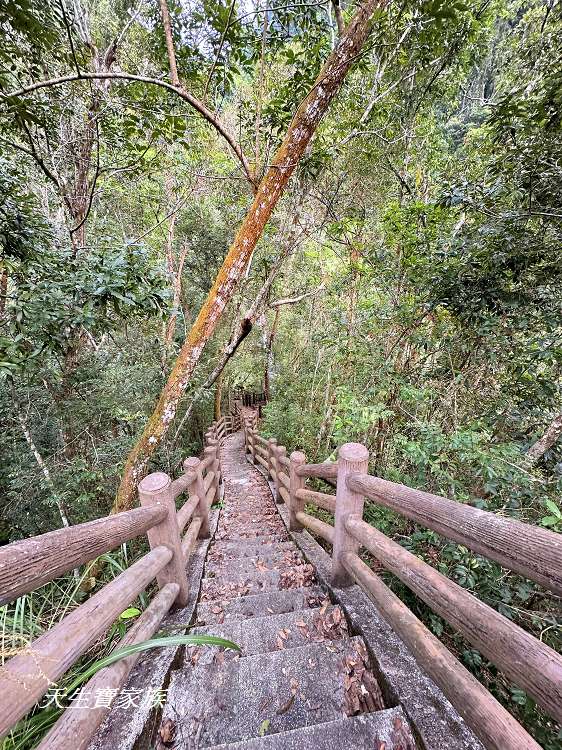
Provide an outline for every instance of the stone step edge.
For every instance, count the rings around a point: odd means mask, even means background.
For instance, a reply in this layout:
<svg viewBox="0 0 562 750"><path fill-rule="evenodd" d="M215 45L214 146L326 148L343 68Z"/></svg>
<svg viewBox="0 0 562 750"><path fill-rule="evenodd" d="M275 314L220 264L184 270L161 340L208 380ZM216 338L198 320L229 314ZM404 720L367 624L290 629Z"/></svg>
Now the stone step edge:
<svg viewBox="0 0 562 750"><path fill-rule="evenodd" d="M400 744L392 742L392 734L397 728L397 719L408 735L412 733L402 707L390 707L373 713L339 719L287 731L232 743L209 746L206 750L322 750L334 747L334 741L340 731L346 734L350 731L364 730L364 741L369 741L362 747L377 750L375 740L379 742L378 748L383 747L387 750L403 750L410 747L415 749L414 739L410 736L410 745ZM326 745L318 745L321 740L327 740ZM362 750L361 746L352 744L358 750ZM375 738L370 735L377 731Z"/></svg>

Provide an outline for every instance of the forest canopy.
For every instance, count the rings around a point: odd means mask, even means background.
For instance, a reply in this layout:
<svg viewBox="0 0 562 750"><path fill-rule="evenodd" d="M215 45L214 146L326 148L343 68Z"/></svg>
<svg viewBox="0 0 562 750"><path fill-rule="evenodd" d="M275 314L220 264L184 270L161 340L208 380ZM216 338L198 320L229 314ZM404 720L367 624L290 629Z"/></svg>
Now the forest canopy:
<svg viewBox="0 0 562 750"><path fill-rule="evenodd" d="M369 447L371 474L562 532L562 431L562 6L554 0L413 0L372 2L362 18L356 2L275 0L0 0L0 472L2 544L134 506L138 481L151 470L176 474L184 457L200 454L205 428L233 390L265 390L268 399L261 430L314 462L334 459L342 442L357 441ZM375 505L368 505L367 520L554 648L560 649L559 602L536 585ZM560 728L395 579L392 586L547 750L559 747ZM348 36L353 45L343 51L337 41Z"/></svg>

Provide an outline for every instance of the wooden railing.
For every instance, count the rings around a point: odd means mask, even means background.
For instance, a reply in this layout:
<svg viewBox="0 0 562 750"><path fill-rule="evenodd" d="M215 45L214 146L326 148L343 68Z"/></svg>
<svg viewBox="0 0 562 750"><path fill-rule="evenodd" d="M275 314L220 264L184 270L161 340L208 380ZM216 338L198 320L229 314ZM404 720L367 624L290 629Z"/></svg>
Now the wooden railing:
<svg viewBox="0 0 562 750"><path fill-rule="evenodd" d="M245 391L243 392L235 392L234 398L240 400L243 406L250 407L266 404L266 396L265 392L251 392Z"/></svg>
<svg viewBox="0 0 562 750"><path fill-rule="evenodd" d="M562 595L562 537L554 532L368 475L368 449L361 444L349 443L341 446L336 463L307 464L303 452L293 452L288 459L286 448L273 439L266 440L257 433L255 414L244 420L245 442L249 460L263 469L274 483L277 501L288 504L290 530L298 531L305 527L332 546L332 583L337 587L346 587L355 582L364 589L386 619L414 654L418 662L439 686L486 747L501 750L541 749L515 719L422 623L359 556L363 547L515 683L522 688L552 717L562 723L562 657L549 647L361 519L365 498L394 511L538 583L555 594ZM306 487L307 478L318 478L337 488L335 494L314 491ZM306 503L334 514L333 526L305 512Z"/></svg>
<svg viewBox="0 0 562 750"><path fill-rule="evenodd" d="M240 427L240 417L229 415L212 424L206 434L203 456L187 458L183 464L183 474L174 480L162 472L151 473L141 481L138 488L141 507L0 547L0 605L5 604L94 559L137 537L147 534L150 551L55 625L3 664L0 668L0 738L5 735L105 632L133 600L155 579L160 590L117 647L129 645L151 638L172 605L186 605L188 598L187 565L197 539L209 537L209 510L220 494L221 475L219 449L221 439ZM86 747L108 709L85 710L72 703L40 745L41 750ZM98 688L119 690L139 657L135 654L99 671L83 689L91 695ZM176 511L176 500L185 493L187 498Z"/></svg>

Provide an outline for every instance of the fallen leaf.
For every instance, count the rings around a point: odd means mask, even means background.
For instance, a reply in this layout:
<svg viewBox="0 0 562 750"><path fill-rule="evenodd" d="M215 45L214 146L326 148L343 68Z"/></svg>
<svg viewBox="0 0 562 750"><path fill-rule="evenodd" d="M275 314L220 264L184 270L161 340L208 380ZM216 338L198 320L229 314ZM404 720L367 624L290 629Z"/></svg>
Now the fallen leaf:
<svg viewBox="0 0 562 750"><path fill-rule="evenodd" d="M279 715L286 713L292 706L294 702L295 698L295 694L291 694L291 695L287 701L281 707L277 709L276 713Z"/></svg>
<svg viewBox="0 0 562 750"><path fill-rule="evenodd" d="M174 722L170 718L165 718L162 722L160 727L159 734L159 742L162 746L166 747L170 747L173 745L176 732L176 727Z"/></svg>

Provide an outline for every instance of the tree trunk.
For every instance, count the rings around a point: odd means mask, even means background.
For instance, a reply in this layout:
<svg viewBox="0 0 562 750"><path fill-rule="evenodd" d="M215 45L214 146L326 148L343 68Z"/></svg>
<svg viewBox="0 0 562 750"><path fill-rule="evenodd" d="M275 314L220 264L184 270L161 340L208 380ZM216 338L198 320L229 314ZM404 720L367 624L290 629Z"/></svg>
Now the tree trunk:
<svg viewBox="0 0 562 750"><path fill-rule="evenodd" d="M274 281L284 261L292 251L294 247L296 228L298 221L298 214L294 215L292 229L276 262L272 268L266 280L260 288L252 304L242 318L238 320L224 349L217 364L204 383L193 396L192 400L181 420L171 443L171 450L175 448L184 425L189 419L195 405L204 392L213 386L217 380L222 374L226 366L235 354L239 347L251 331L258 315L259 315Z"/></svg>
<svg viewBox="0 0 562 750"><path fill-rule="evenodd" d="M64 505L56 490L48 468L41 454L37 448L32 436L29 430L25 418L18 406L17 416L22 432L39 468L42 472L45 483L50 491L58 511L63 528L70 526Z"/></svg>
<svg viewBox="0 0 562 750"><path fill-rule="evenodd" d="M339 0L332 0L332 4L334 11L337 26L338 30L338 35L340 36L344 33L345 29L341 8Z"/></svg>
<svg viewBox="0 0 562 750"><path fill-rule="evenodd" d="M164 325L163 334L163 365L166 364L170 347L174 336L179 309L181 305L183 268L189 248L187 241L183 244L177 260L174 249L175 231L177 220L177 212L173 212L169 218L165 249L166 267L173 296L172 303L172 311L168 320ZM172 205L176 202L171 179L167 178L165 182L165 191L168 204Z"/></svg>
<svg viewBox="0 0 562 750"><path fill-rule="evenodd" d="M217 378L214 402L214 417L215 421L220 420L222 415L221 411L222 391L223 376L223 372L221 372L220 376Z"/></svg>
<svg viewBox="0 0 562 750"><path fill-rule="evenodd" d="M0 271L0 320L4 317L6 306L7 297L8 289L8 273L6 269L2 268Z"/></svg>
<svg viewBox="0 0 562 750"><path fill-rule="evenodd" d="M270 393L274 359L273 356L273 345L278 323L279 315L281 307L277 306L275 309L274 319L267 339L266 346L264 376L264 391L266 403L270 400Z"/></svg>
<svg viewBox="0 0 562 750"><path fill-rule="evenodd" d="M312 89L299 107L276 155L260 183L253 202L226 256L222 266L172 369L167 382L141 436L128 456L114 506L115 512L131 507L134 501L137 485L147 471L149 459L167 432L176 412L179 401L199 360L205 346L216 328L224 309L232 297L266 224L321 120L368 36L371 18L376 8L384 5L386 0L365 0L342 36L339 44L329 57Z"/></svg>
<svg viewBox="0 0 562 750"><path fill-rule="evenodd" d="M523 462L524 468L528 469L533 467L541 458L558 440L562 434L562 413L555 417L542 437L533 444L528 450L524 457Z"/></svg>
<svg viewBox="0 0 562 750"><path fill-rule="evenodd" d="M173 308L172 313L166 325L165 330L164 339L166 354L169 349L174 337L179 308L182 307L182 312L185 318L187 310L187 306L182 306L182 278L183 268L189 247L187 243L182 248L178 261L177 268L174 263L172 282L173 297L172 304Z"/></svg>

